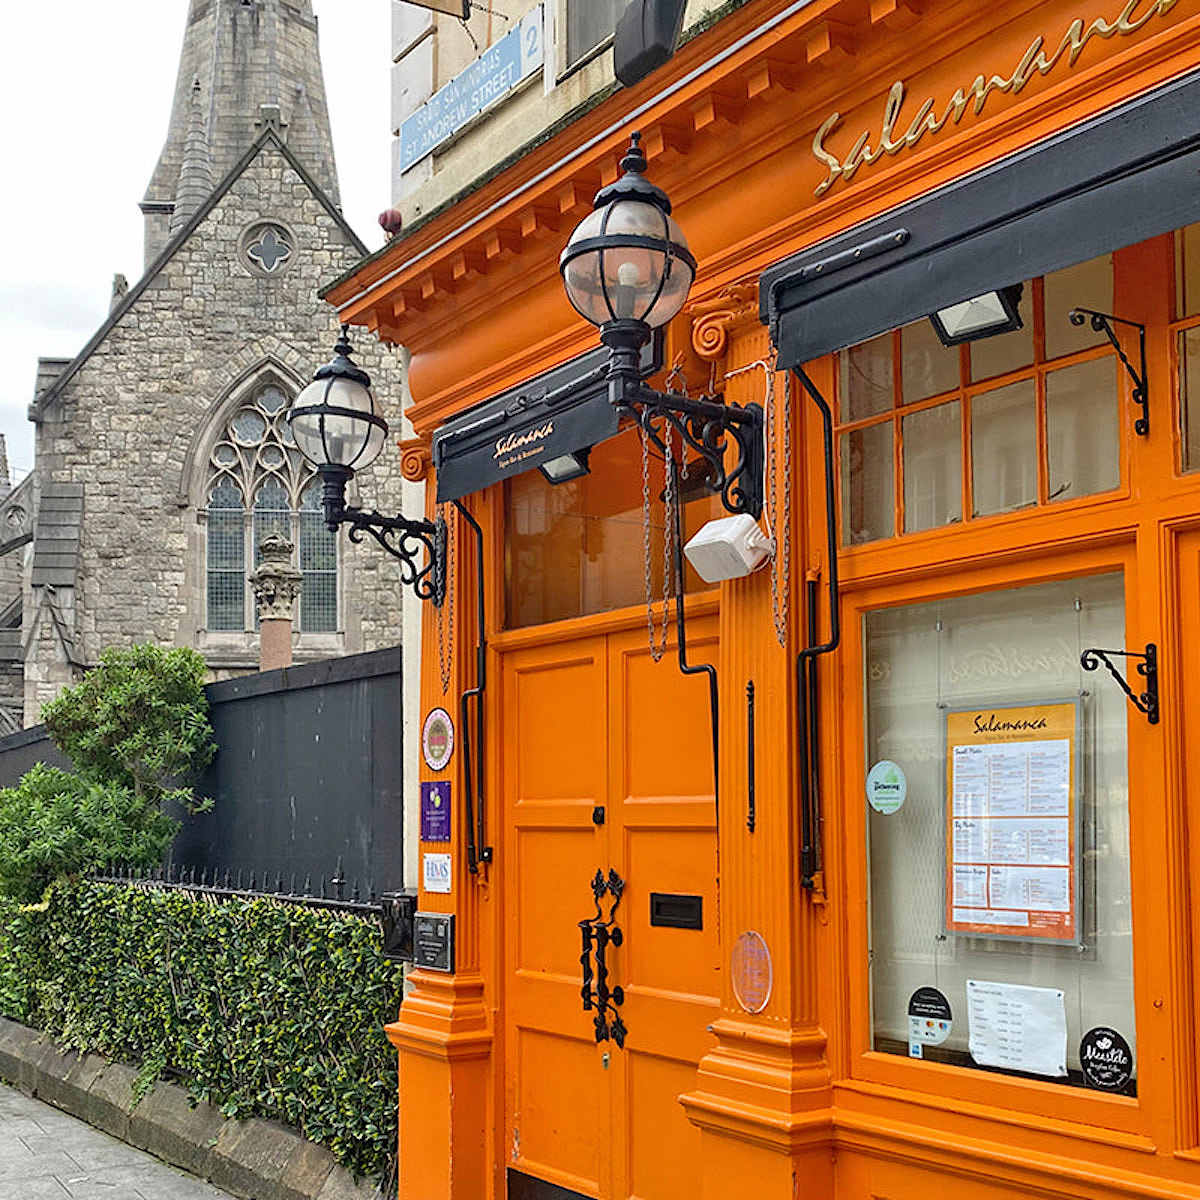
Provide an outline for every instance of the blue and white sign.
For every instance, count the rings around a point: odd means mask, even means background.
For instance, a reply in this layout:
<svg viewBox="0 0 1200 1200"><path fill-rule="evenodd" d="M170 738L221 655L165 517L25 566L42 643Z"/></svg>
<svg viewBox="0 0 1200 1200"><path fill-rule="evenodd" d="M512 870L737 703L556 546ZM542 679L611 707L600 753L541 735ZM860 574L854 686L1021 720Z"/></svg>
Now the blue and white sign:
<svg viewBox="0 0 1200 1200"><path fill-rule="evenodd" d="M400 129L400 170L407 170L453 136L482 111L505 96L545 62L543 6L539 4L522 19L519 25L490 47L461 73L440 89L419 109L404 121Z"/></svg>

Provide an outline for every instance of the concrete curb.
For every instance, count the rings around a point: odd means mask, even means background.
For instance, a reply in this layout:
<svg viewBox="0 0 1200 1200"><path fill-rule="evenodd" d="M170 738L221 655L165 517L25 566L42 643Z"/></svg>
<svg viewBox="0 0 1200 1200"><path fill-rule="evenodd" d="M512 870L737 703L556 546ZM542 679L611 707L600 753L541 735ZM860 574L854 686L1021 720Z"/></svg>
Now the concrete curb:
<svg viewBox="0 0 1200 1200"><path fill-rule="evenodd" d="M95 1056L62 1051L49 1036L0 1017L0 1076L26 1092L174 1165L212 1182L216 1186L246 1200L378 1200L377 1188L364 1180L357 1183L327 1150L280 1123L256 1118L244 1121L227 1119L211 1104L191 1105L185 1089L159 1081L135 1108L131 1091L137 1074L133 1069Z"/></svg>

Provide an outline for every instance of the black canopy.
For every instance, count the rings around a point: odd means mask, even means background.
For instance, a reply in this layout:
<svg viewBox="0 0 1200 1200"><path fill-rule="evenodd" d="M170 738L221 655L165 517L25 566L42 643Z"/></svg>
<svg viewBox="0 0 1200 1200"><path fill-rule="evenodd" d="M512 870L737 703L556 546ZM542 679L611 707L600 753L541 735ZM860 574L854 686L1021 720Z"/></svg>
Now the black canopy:
<svg viewBox="0 0 1200 1200"><path fill-rule="evenodd" d="M794 366L929 315L934 310L1148 239L1200 219L1200 74L1193 73L774 265L760 279L760 318L771 325L781 368Z"/></svg>
<svg viewBox="0 0 1200 1200"><path fill-rule="evenodd" d="M454 500L616 435L619 415L610 402L605 372L610 351L602 345L468 410L444 424L433 436L432 459L437 472L438 502ZM656 337L643 349L642 370L644 379L662 368L662 338Z"/></svg>

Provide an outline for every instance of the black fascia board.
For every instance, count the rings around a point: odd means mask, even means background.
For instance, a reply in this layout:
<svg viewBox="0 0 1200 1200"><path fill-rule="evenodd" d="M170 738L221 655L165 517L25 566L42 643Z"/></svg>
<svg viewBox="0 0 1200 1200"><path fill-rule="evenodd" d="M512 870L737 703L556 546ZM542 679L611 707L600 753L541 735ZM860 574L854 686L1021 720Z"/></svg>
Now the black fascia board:
<svg viewBox="0 0 1200 1200"><path fill-rule="evenodd" d="M760 277L760 319L771 327L781 368L794 366L921 318L939 308L1134 244L1200 219L1200 73L1190 74L775 264Z"/></svg>

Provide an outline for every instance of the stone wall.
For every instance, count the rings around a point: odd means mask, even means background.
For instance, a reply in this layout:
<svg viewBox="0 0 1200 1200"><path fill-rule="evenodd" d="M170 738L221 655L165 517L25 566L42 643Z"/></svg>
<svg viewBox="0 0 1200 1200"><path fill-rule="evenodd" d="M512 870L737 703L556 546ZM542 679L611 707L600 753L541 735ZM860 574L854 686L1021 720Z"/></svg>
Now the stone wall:
<svg viewBox="0 0 1200 1200"><path fill-rule="evenodd" d="M94 663L104 647L144 641L191 645L203 652L218 677L256 668L258 639L254 633L217 635L207 631L204 565L208 448L258 371L269 370L297 390L330 355L337 330L336 315L315 295L320 285L358 262L360 251L276 145L269 140L202 222L124 312L84 364L40 414L36 438L37 469L44 480L83 483L85 491L77 589L57 588L59 607L69 608L75 655L81 663ZM400 641L399 582L396 563L373 545L352 546L342 538L340 631L299 637L297 661L377 648ZM26 607L37 626L27 671L27 718L73 674L34 588ZM252 270L242 257L242 236L250 225L269 218L291 232L297 244L286 267L272 278ZM395 355L369 336L359 338L357 358L371 374L384 412L398 427L402 378ZM385 511L398 509L402 493L398 452L392 443L361 481L361 501Z"/></svg>

